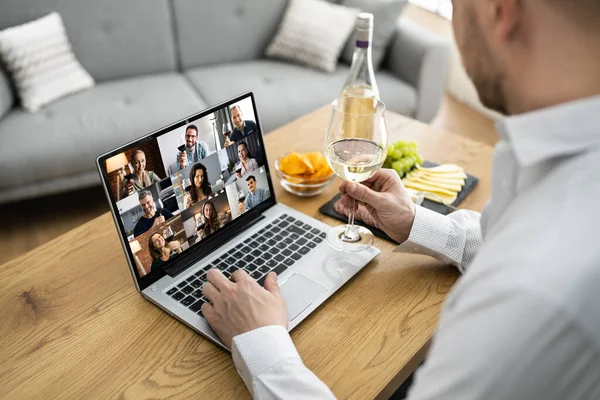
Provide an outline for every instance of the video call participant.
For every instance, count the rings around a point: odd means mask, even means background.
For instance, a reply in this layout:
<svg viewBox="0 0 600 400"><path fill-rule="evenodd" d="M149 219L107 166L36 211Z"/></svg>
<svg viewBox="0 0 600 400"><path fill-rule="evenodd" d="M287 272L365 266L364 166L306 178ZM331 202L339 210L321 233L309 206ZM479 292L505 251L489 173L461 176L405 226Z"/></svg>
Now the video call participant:
<svg viewBox="0 0 600 400"><path fill-rule="evenodd" d="M158 182L161 180L158 175L151 171L146 171L146 158L145 153L141 150L136 150L132 156L134 171L132 179L128 179L123 182L122 193L123 198L132 193L132 191L138 192L151 185Z"/></svg>
<svg viewBox="0 0 600 400"><path fill-rule="evenodd" d="M169 210L162 208L155 212L155 204L152 195L150 191L145 190L139 193L139 201L143 211L144 212L142 216L136 224L134 228L134 236L136 237L142 234L152 228L158 226L163 223L168 219L172 218L173 214Z"/></svg>
<svg viewBox="0 0 600 400"><path fill-rule="evenodd" d="M244 120L243 115L241 109L238 105L234 105L234 106L230 108L230 116L233 122L234 128L230 136L230 141L236 142L253 133L258 132L257 126L255 122L250 120Z"/></svg>
<svg viewBox="0 0 600 400"><path fill-rule="evenodd" d="M249 153L248 147L246 142L238 142L238 156L240 160L235 167L235 171L238 178L240 178L247 173L258 169L258 164L254 158L250 158Z"/></svg>
<svg viewBox="0 0 600 400"><path fill-rule="evenodd" d="M259 204L265 200L269 197L269 193L268 189L257 188L256 184L256 180L255 176L251 175L246 178L249 191L245 198L245 200L238 205L238 211L241 213L245 212Z"/></svg>
<svg viewBox="0 0 600 400"><path fill-rule="evenodd" d="M184 149L179 148L181 151L178 156L178 170L184 169L189 165L205 158L209 155L209 151L208 146L205 142L197 140L198 136L198 129L196 125L191 124L186 127L185 136L185 140L186 144Z"/></svg>
<svg viewBox="0 0 600 400"><path fill-rule="evenodd" d="M201 163L195 163L190 171L189 178L192 185L188 188L189 192L185 193L184 198L184 208L188 208L205 199L212 193L211 187L209 183L206 167Z"/></svg>
<svg viewBox="0 0 600 400"><path fill-rule="evenodd" d="M149 238L148 245L149 251L153 261L150 268L150 271L156 270L166 263L170 259L182 252L180 244L178 241L167 242L163 236L159 233L155 233Z"/></svg>
<svg viewBox="0 0 600 400"><path fill-rule="evenodd" d="M205 202L202 208L203 224L199 227L198 236L199 234L199 239L203 239L210 235L221 227L219 217L213 202L209 200Z"/></svg>

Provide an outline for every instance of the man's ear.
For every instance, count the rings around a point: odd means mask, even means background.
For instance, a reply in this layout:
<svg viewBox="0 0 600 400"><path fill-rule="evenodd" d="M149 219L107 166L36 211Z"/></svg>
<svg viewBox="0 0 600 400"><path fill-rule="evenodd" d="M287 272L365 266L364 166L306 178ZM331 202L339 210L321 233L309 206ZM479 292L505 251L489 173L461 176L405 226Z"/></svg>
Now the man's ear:
<svg viewBox="0 0 600 400"><path fill-rule="evenodd" d="M485 9L484 23L488 24L492 27L491 40L497 44L505 44L513 40L515 35L519 28L521 23L523 8L522 0L486 0L487 5Z"/></svg>

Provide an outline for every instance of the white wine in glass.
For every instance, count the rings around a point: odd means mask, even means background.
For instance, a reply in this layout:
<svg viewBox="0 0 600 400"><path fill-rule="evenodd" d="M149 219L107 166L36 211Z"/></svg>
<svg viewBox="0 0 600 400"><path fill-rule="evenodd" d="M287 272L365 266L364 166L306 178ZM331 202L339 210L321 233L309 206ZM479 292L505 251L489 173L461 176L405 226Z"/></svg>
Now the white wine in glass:
<svg viewBox="0 0 600 400"><path fill-rule="evenodd" d="M380 168L386 158L387 132L384 116L385 105L377 99L368 97L356 97L344 96L332 102L332 111L325 139L325 155L333 171L344 180L357 183L367 180ZM361 251L371 246L374 239L373 235L368 229L354 224L353 199L348 224L332 228L327 237L330 244L336 249L346 251Z"/></svg>

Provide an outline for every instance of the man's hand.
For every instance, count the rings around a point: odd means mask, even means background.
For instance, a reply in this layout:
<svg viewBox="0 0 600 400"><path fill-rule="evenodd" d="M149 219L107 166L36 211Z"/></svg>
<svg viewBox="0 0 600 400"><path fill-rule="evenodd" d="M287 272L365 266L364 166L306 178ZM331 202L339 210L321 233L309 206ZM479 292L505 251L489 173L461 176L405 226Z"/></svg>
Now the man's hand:
<svg viewBox="0 0 600 400"><path fill-rule="evenodd" d="M279 286L277 282L277 275L273 272L269 273L264 283L264 289L243 270L236 270L232 275L233 282L229 280L218 270L214 269L207 272L208 282L203 285L202 290L204 295L210 302L202 305L202 312L211 326L227 347L231 349L232 338L237 335L248 332L261 327L273 325L281 325L287 329L288 318L285 301L281 295Z"/></svg>
<svg viewBox="0 0 600 400"><path fill-rule="evenodd" d="M165 217L161 215L156 218L155 218L154 222L152 226L154 228L159 226L165 222Z"/></svg>
<svg viewBox="0 0 600 400"><path fill-rule="evenodd" d="M361 184L356 184L344 181L340 187L342 199L334 204L335 210L339 213L347 216L350 210L351 197L357 200L355 217L376 228L382 230L398 243L402 243L408 239L414 221L416 208L398 175L394 170L383 169Z"/></svg>
<svg viewBox="0 0 600 400"><path fill-rule="evenodd" d="M186 151L181 151L178 158L179 162L179 165L181 169L184 169L186 165L187 161L187 156L185 152Z"/></svg>
<svg viewBox="0 0 600 400"><path fill-rule="evenodd" d="M238 211L241 215L242 214L245 212L245 202L242 202L238 204Z"/></svg>

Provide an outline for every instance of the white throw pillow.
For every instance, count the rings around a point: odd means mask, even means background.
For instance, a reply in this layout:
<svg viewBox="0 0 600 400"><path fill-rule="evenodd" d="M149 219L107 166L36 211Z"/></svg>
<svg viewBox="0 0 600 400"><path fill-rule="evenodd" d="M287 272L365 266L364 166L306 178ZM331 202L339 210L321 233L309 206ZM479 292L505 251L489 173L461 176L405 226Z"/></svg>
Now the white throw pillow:
<svg viewBox="0 0 600 400"><path fill-rule="evenodd" d="M41 107L61 97L94 85L94 80L78 61L72 51L61 16L55 11L46 16L19 26L13 27L0 31L0 54L12 78L24 109L30 112L35 112Z"/></svg>
<svg viewBox="0 0 600 400"><path fill-rule="evenodd" d="M347 40L354 29L356 20L359 10L329 3L323 0L291 0L278 31L265 52L267 56L295 61L300 63L330 72L335 70L339 56Z"/></svg>

